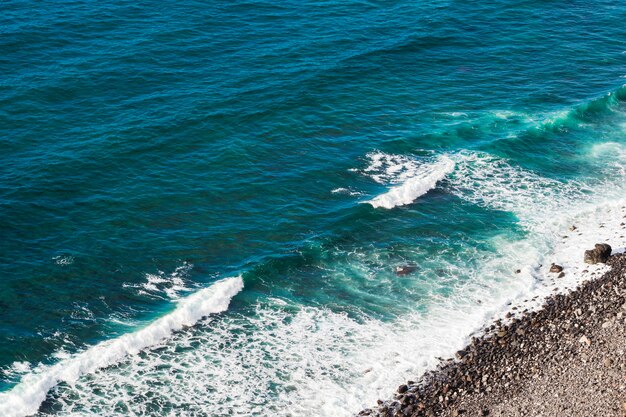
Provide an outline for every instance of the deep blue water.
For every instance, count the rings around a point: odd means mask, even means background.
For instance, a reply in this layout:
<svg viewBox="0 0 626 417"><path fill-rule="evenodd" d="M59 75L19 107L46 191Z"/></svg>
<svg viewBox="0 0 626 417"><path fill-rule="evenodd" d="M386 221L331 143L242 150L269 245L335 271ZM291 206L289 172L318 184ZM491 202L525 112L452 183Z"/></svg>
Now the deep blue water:
<svg viewBox="0 0 626 417"><path fill-rule="evenodd" d="M610 1L529 1L515 2L399 1L291 2L238 1L141 3L125 1L8 1L0 4L0 409L8 415L104 415L109 416L350 415L392 393L397 384L431 366L435 357L451 352L494 311L542 286L541 267L547 256L562 256L556 238L573 219L591 225L594 209L621 205L626 177L626 6ZM183 317L173 309L219 281L235 293L227 310L200 320L212 307L190 322L164 330L163 337L89 368L90 348L148 328L162 317ZM417 265L410 275L396 275L396 266ZM245 288L235 289L240 275Z"/></svg>

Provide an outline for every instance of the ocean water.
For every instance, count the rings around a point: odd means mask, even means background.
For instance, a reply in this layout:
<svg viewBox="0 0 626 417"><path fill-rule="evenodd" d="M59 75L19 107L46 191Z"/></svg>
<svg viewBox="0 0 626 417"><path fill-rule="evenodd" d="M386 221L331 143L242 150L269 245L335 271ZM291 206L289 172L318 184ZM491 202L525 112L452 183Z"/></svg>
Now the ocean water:
<svg viewBox="0 0 626 417"><path fill-rule="evenodd" d="M577 284L583 249L602 239L621 251L626 244L621 229L626 190L626 4L606 1L390 1L192 1L140 3L121 0L32 1L6 0L0 6L0 416L349 416L386 398L406 379L413 379L462 346L473 332L514 304ZM566 278L556 281L546 271L552 261L565 265ZM415 265L411 274L396 275L396 267Z"/></svg>

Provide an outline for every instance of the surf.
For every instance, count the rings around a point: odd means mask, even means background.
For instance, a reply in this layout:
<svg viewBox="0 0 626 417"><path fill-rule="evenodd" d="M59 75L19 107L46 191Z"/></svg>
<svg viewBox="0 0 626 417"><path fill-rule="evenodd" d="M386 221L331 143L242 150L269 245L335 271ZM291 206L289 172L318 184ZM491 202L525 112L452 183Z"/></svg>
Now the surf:
<svg viewBox="0 0 626 417"><path fill-rule="evenodd" d="M84 375L91 374L100 369L115 365L130 355L135 355L143 350L148 349L164 341L174 333L188 326L192 326L204 317L226 311L232 298L243 289L243 281L241 277L233 277L215 283L188 296L180 301L174 311L160 318L137 331L98 344L53 365L27 375L9 392L0 394L0 415L7 417L22 417L36 413L51 389L61 382L72 384Z"/></svg>
<svg viewBox="0 0 626 417"><path fill-rule="evenodd" d="M375 208L383 208L388 209L413 203L417 199L432 189L436 187L437 183L443 179L454 170L455 164L451 159L445 156L441 156L434 163L414 164L410 164L408 170L402 174L405 178L401 184L392 187L386 192L366 202ZM398 170L397 166L393 166L386 171L391 171Z"/></svg>

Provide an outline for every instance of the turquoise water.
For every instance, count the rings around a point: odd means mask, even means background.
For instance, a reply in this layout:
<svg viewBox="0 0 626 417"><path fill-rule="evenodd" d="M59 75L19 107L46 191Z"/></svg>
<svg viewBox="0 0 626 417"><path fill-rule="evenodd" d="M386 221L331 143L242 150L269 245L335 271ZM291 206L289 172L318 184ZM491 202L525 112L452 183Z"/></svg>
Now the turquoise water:
<svg viewBox="0 0 626 417"><path fill-rule="evenodd" d="M626 175L626 6L607 1L462 3L453 1L337 2L165 2L153 5L122 1L5 2L0 7L0 337L0 414L11 416L216 416L239 415L348 416L391 395L395 386L434 365L436 357L454 352L470 333L503 307L545 287L542 266L552 258L570 259L559 238L575 219L592 241L600 231L592 227L597 214L623 205ZM395 268L411 263L418 268L410 275L396 275Z"/></svg>

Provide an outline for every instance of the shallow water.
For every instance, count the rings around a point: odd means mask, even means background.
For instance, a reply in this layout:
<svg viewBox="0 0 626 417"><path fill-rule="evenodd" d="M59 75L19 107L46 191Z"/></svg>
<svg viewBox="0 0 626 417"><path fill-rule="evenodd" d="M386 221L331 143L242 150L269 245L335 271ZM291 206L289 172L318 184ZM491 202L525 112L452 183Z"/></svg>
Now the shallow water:
<svg viewBox="0 0 626 417"><path fill-rule="evenodd" d="M0 69L4 75L0 89L0 391L0 415L215 416L238 415L348 416L391 395L395 387L461 347L468 336L509 304L552 289L544 267L555 260L575 269L581 249L605 234L624 206L626 173L626 26L626 7L612 2L492 2L482 5L453 2L182 2L145 5L122 1L6 2L0 6ZM416 264L414 273L398 277L395 267ZM616 248L624 247L619 234L607 236Z"/></svg>

